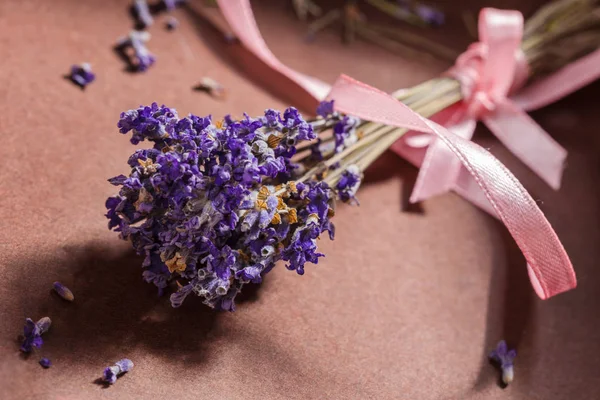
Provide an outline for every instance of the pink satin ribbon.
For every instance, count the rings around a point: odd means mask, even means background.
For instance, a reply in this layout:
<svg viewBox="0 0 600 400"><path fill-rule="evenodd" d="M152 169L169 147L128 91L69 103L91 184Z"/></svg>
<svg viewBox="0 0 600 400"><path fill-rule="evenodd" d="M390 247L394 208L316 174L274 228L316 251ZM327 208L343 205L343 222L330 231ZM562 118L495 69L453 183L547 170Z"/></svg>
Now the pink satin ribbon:
<svg viewBox="0 0 600 400"><path fill-rule="evenodd" d="M446 115L445 126L451 126L451 130L465 139L471 139L478 120L482 121L508 149L535 172L555 190L559 189L564 163L568 152L555 141L532 119L525 113L524 109L508 97L509 91L519 89L528 75L526 62L520 48L523 31L523 17L518 11L507 11L485 8L479 15L480 42L472 44L466 52L462 54L448 74L460 81L464 99L458 107L453 107L453 115ZM423 161L410 201L417 202L445 192L453 188L462 167L460 163L444 144L434 139L430 144ZM542 87L548 87L546 82Z"/></svg>
<svg viewBox="0 0 600 400"><path fill-rule="evenodd" d="M484 194L521 249L528 263L529 276L536 293L544 299L576 287L576 277L568 256L558 238L536 203L510 171L491 154L471 141L458 136L432 121L425 119L397 100L381 91L342 75L335 83L327 98L335 99L335 107L338 111L382 124L404 128L433 135L455 155L482 190Z"/></svg>
<svg viewBox="0 0 600 400"><path fill-rule="evenodd" d="M313 77L307 76L296 71L280 62L273 54L268 47L258 29L248 0L218 0L217 2L223 15L238 38L242 42L246 48L252 52L266 64L273 69L286 76L298 85L300 89L305 91L314 98L321 100L326 96L330 89L329 85Z"/></svg>
<svg viewBox="0 0 600 400"><path fill-rule="evenodd" d="M433 136L446 146L465 167L459 170L453 187L457 192L501 219L513 236L527 259L529 276L536 293L544 299L576 287L576 278L570 261L557 236L534 201L514 176L495 158L479 146L450 132L441 126L420 116L392 97L366 85L343 76L338 79L328 96L335 99L335 106L339 111L360 117L367 120L405 128ZM328 86L318 80L316 91L314 81L280 63L267 47L258 30L248 0L218 0L219 6L232 29L245 46L270 67L294 81L299 87L319 100L323 99L321 93ZM425 150L407 145L405 141L398 141L394 146L394 150L419 167L423 161Z"/></svg>

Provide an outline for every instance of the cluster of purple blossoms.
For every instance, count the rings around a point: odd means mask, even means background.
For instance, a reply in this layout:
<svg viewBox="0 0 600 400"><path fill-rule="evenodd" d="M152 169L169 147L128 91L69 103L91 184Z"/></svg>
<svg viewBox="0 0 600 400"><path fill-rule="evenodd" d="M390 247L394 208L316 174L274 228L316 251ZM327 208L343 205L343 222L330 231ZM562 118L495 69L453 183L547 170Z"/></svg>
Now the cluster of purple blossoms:
<svg viewBox="0 0 600 400"><path fill-rule="evenodd" d="M122 239L130 240L137 253L144 256L143 278L157 286L161 292L175 281L180 289L170 296L172 307L178 307L191 292L201 297L204 303L213 308L234 311L234 298L246 282L260 282L279 260L285 261L288 269L303 275L306 262L317 263L322 254L317 251L317 240L325 230L333 240L334 228L330 220L333 215L334 200L333 191L325 182L296 180L301 169L292 160L298 143L317 138L312 124L305 121L295 108L289 108L283 113L270 109L256 119L245 114L239 121L229 116L215 123L210 117L189 116L179 119L175 110L155 104L122 113L118 126L123 134L132 132L131 143L152 142L153 148L135 151L128 161L131 170L128 176L120 175L108 180L120 189L119 194L106 200L109 228L119 232ZM353 197L355 182L347 182L340 190Z"/></svg>

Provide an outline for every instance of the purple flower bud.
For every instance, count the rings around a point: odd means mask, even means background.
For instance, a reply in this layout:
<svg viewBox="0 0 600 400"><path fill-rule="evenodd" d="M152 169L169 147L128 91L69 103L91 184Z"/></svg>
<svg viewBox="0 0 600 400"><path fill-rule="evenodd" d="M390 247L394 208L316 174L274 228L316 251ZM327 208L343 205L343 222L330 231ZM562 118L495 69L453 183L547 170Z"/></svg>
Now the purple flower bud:
<svg viewBox="0 0 600 400"><path fill-rule="evenodd" d="M334 113L334 100L330 100L332 101L322 101L318 106L316 111L317 115L326 118Z"/></svg>
<svg viewBox="0 0 600 400"><path fill-rule="evenodd" d="M39 363L42 367L47 369L48 368L52 365L51 361L47 358L44 357L40 359Z"/></svg>
<svg viewBox="0 0 600 400"><path fill-rule="evenodd" d="M71 290L57 281L58 282L54 282L53 287L57 294L62 298L66 300L71 302L74 301L74 296Z"/></svg>

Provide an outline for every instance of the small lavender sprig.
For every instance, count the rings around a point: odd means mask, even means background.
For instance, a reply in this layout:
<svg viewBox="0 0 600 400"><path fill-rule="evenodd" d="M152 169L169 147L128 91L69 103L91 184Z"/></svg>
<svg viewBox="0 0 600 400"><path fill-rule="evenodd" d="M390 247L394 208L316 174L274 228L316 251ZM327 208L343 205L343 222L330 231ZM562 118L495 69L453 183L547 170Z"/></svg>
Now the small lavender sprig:
<svg viewBox="0 0 600 400"><path fill-rule="evenodd" d="M500 364L500 366L502 373L502 378L503 382L507 385L513 381L514 377L514 360L517 354L515 349L509 350L505 341L501 340L497 345L495 350L494 350L489 354L489 358L496 362Z"/></svg>
<svg viewBox="0 0 600 400"><path fill-rule="evenodd" d="M32 351L33 347L38 348L42 347L43 341L41 335L46 332L50 328L51 324L51 319L48 317L43 317L37 322L35 322L29 318L26 318L24 329L24 339L20 349L24 352L28 353Z"/></svg>
<svg viewBox="0 0 600 400"><path fill-rule="evenodd" d="M112 366L107 367L103 372L103 380L107 383L113 385L116 381L118 376L130 371L134 366L133 362L126 358L125 358L118 361Z"/></svg>
<svg viewBox="0 0 600 400"><path fill-rule="evenodd" d="M116 49L123 54L123 56L131 60L131 58L127 55L126 51L129 47L133 52L133 57L135 62L129 61L139 72L144 72L155 63L156 59L154 55L150 52L146 46L146 44L150 39L150 34L147 32L133 30L127 36L120 38L117 42Z"/></svg>

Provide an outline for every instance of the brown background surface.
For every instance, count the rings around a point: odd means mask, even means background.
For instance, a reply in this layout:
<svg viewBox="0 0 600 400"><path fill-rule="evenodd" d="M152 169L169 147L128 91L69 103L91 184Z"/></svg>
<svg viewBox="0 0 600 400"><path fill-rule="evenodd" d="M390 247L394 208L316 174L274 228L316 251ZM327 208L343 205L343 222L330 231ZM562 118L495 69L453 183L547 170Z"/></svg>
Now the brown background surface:
<svg viewBox="0 0 600 400"><path fill-rule="evenodd" d="M527 279L523 257L501 224L452 193L413 207L405 204L417 171L390 153L369 171L358 208L341 207L336 217L337 240L320 242L327 257L301 277L280 267L271 273L260 288L247 293L235 314L216 313L189 299L181 309L170 309L167 298L156 298L155 289L141 280L138 258L106 228L103 202L114 190L105 179L125 171L125 160L135 148L115 129L120 111L155 101L195 114L258 113L268 107L282 108L291 102L266 90L252 76L264 74L265 68L236 45L229 46L190 9L175 12L182 25L176 32L165 32L158 17L149 47L159 59L147 74L130 74L110 49L117 37L127 32L131 24L124 1L4 0L0 3L0 325L0 399L338 399L600 399L600 293L599 136L598 82L532 116L570 151L562 190L555 194L504 150L483 128L476 138L506 162L540 203L570 254L579 278L579 289L544 302L536 298ZM408 60L363 42L344 47L334 31L323 33L313 45L302 41L303 27L283 2L260 2L253 7L266 40L281 61L330 83L341 71L387 91L418 83L443 71L449 65L431 60ZM497 385L498 371L490 366L485 355L503 337L519 349L514 384L503 390ZM20 356L17 339L25 317L39 318L47 314L54 322L42 349L27 359ZM431 35L459 50L469 41L457 18L465 3L447 2L451 20L447 28ZM106 366L125 356L135 361L135 369L108 389L94 383ZM98 79L84 92L62 78L71 64L84 61L92 63ZM231 95L223 103L190 89L203 76L210 76L225 84ZM51 283L58 279L73 289L77 300L69 305L51 293ZM43 354L55 364L45 371L36 363ZM273 86L285 92L285 83L270 75ZM516 6L517 1L494 1L490 5ZM534 4L520 5L529 14Z"/></svg>

